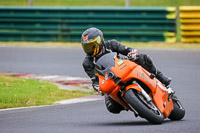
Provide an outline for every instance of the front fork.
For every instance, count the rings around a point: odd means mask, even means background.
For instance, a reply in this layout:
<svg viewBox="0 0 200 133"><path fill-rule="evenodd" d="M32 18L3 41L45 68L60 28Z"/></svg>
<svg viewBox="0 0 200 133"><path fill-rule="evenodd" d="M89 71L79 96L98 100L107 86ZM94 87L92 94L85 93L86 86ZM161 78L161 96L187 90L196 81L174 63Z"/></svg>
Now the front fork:
<svg viewBox="0 0 200 133"><path fill-rule="evenodd" d="M125 86L125 91L129 91L127 90L131 89L135 90L139 92L143 95L147 102L151 102L152 100L152 99L140 85L135 81L133 81L133 84L129 85L126 87Z"/></svg>
<svg viewBox="0 0 200 133"><path fill-rule="evenodd" d="M124 97L124 95L126 92L127 91L130 89L136 90L138 92L142 94L147 102L147 103L151 103L152 101L152 99L140 85L135 81L133 81L132 84L125 87L123 88L122 86L122 97ZM129 107L134 113L136 117L140 115L139 114L134 108L131 107L133 106L129 105L128 101L127 103ZM125 100L126 102L126 99Z"/></svg>

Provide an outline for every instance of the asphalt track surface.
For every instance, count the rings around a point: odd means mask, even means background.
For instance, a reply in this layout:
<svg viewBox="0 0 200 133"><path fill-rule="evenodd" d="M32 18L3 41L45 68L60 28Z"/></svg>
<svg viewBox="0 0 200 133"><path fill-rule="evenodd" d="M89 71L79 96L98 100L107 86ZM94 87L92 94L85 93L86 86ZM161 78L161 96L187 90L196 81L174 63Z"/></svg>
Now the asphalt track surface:
<svg viewBox="0 0 200 133"><path fill-rule="evenodd" d="M148 53L152 58L157 67L166 75L172 77L173 80L171 84L186 110L186 114L183 120L179 121L171 121L167 118L162 125L152 125L143 119L134 117L133 113L124 111L117 115L111 114L106 110L103 100L81 103L62 105L56 105L44 107L23 109L4 111L0 111L0 133L56 133L109 133L156 133L199 133L200 131L200 89L199 85L200 81L200 50L147 50L141 49L140 53ZM84 57L84 54L80 48L30 48L0 47L0 72L13 72L61 75L85 77L87 76L84 72L81 65Z"/></svg>

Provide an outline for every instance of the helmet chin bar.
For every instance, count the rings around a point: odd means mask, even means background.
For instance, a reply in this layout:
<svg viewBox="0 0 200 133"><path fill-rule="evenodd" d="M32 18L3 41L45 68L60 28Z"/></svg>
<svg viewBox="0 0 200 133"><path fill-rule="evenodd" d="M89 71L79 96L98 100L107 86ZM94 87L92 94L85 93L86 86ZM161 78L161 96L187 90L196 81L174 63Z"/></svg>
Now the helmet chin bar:
<svg viewBox="0 0 200 133"><path fill-rule="evenodd" d="M97 55L99 52L99 45L96 45L93 51L93 56Z"/></svg>
<svg viewBox="0 0 200 133"><path fill-rule="evenodd" d="M101 56L102 56L103 52L103 47L95 57L97 57L97 58Z"/></svg>

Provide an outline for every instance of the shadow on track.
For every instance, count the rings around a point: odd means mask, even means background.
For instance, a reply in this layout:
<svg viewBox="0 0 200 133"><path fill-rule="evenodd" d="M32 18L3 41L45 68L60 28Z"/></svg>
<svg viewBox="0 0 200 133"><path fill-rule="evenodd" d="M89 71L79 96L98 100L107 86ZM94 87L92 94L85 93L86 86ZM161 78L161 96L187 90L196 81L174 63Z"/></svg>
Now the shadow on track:
<svg viewBox="0 0 200 133"><path fill-rule="evenodd" d="M110 127L117 126L155 126L153 125L158 126L155 124L149 123L149 122L145 120L142 120L138 121L124 121L118 122L120 121L116 122L108 122L104 121L106 122L101 122L87 123L87 124L85 123L81 126L91 126L95 127L110 126ZM174 122L176 121L166 120L160 125L168 123Z"/></svg>

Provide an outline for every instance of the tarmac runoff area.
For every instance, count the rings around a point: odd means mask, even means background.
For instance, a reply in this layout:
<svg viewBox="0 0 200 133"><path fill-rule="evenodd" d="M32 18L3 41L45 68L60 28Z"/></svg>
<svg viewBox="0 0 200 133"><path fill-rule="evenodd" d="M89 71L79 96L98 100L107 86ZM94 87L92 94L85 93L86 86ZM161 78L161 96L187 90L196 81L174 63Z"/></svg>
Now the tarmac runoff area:
<svg viewBox="0 0 200 133"><path fill-rule="evenodd" d="M89 78L73 77L64 76L54 75L43 75L29 74L11 73L0 73L0 74L5 75L11 75L15 77L18 77L30 79L35 79L41 81L47 81L53 83L58 86L58 88L66 90L77 90L82 91L89 92L93 91L93 89L91 85L91 81ZM103 98L102 96L98 95L92 95L90 96L77 98L65 100L55 102L54 104L71 104L85 102L100 100L104 99ZM38 106L24 107L10 108L4 109L0 109L0 111L13 110L31 108L37 108L49 106L53 106L51 105L45 105L43 106Z"/></svg>

